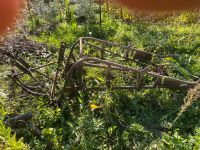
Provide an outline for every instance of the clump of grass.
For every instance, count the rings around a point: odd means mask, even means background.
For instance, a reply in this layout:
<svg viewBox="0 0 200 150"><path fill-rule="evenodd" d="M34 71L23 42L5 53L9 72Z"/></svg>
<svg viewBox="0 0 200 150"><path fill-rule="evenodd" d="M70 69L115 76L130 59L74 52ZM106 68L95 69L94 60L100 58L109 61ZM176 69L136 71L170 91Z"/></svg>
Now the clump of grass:
<svg viewBox="0 0 200 150"><path fill-rule="evenodd" d="M182 105L180 110L172 125L172 127L175 123L180 117L187 109L189 107L194 103L192 102L195 102L199 97L200 99L200 82L198 82L198 83L194 88L189 90L187 95L184 99L184 104Z"/></svg>

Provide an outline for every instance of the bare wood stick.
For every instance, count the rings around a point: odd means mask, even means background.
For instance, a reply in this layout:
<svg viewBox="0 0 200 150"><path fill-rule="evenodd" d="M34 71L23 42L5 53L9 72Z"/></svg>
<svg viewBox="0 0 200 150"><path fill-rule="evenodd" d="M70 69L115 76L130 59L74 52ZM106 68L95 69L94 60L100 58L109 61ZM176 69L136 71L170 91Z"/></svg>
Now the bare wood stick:
<svg viewBox="0 0 200 150"><path fill-rule="evenodd" d="M144 89L152 89L156 88L152 85L149 85L145 86L141 86L143 87L135 86L111 86L110 89L113 90L129 90ZM86 91L95 91L98 90L96 91L106 90L109 88L105 87L99 86L101 87L95 87L85 88ZM66 90L70 90L73 88L70 87L66 87ZM78 89L81 87L75 87L74 88Z"/></svg>
<svg viewBox="0 0 200 150"><path fill-rule="evenodd" d="M29 71L30 67L29 68L28 70L25 66L27 66L27 67L31 65L28 64L24 65L24 66L18 62L16 58L11 54L8 53L12 61L18 69L22 71L23 72L25 73L23 74L28 74L39 86L40 89L43 89L43 85L35 78L33 74Z"/></svg>
<svg viewBox="0 0 200 150"><path fill-rule="evenodd" d="M153 66L147 66L147 67L141 70L141 71L139 72L143 74L148 72L152 70L153 68Z"/></svg>
<svg viewBox="0 0 200 150"><path fill-rule="evenodd" d="M33 75L29 70L20 64L15 60L12 60L17 68L24 72L24 73L29 75L36 83L42 87L42 85L40 83Z"/></svg>
<svg viewBox="0 0 200 150"><path fill-rule="evenodd" d="M27 74L32 78L34 78L32 79L36 81L34 82L36 82L40 85L42 86L32 74L29 70L31 68L29 64L27 62L20 58L18 57L17 59L15 56L8 52L4 51L2 53L10 58L11 58L11 59L14 63L16 67L22 71Z"/></svg>
<svg viewBox="0 0 200 150"><path fill-rule="evenodd" d="M48 94L39 93L35 92L30 89L29 88L29 87L25 85L16 77L13 78L16 80L16 84L17 84L23 89L29 93L36 96L48 96Z"/></svg>
<svg viewBox="0 0 200 150"><path fill-rule="evenodd" d="M51 101L53 101L55 93L55 86L58 78L58 74L63 61L64 61L64 53L66 48L66 44L65 43L61 43L61 46L59 50L59 55L57 63L57 69L55 74L54 79L51 90Z"/></svg>
<svg viewBox="0 0 200 150"><path fill-rule="evenodd" d="M102 49L100 51L101 55L101 59L104 59L105 51L105 45L102 45Z"/></svg>
<svg viewBox="0 0 200 150"><path fill-rule="evenodd" d="M30 68L29 71L35 71L42 68L52 65L58 62L56 61L54 62L53 62L39 66L34 68ZM16 76L23 75L25 73L23 72L16 74Z"/></svg>
<svg viewBox="0 0 200 150"><path fill-rule="evenodd" d="M134 72L139 73L139 69L134 68L125 66L123 65L108 61L99 59L99 58L85 57L85 60L88 61L94 61L99 63L103 63L104 64L109 65L120 68L125 71L130 71Z"/></svg>
<svg viewBox="0 0 200 150"><path fill-rule="evenodd" d="M83 65L85 67L92 67L97 68L108 69L108 66L104 65L95 64L84 62ZM113 66L109 69L113 70L117 70L124 71L122 69L118 67L113 67Z"/></svg>
<svg viewBox="0 0 200 150"><path fill-rule="evenodd" d="M83 40L84 39L80 38L80 58L84 57L83 56Z"/></svg>
<svg viewBox="0 0 200 150"><path fill-rule="evenodd" d="M20 62L25 68L30 68L31 66L24 60L18 56L16 58L14 55L9 52L4 51L3 54L12 59L13 60Z"/></svg>
<svg viewBox="0 0 200 150"><path fill-rule="evenodd" d="M36 96L48 96L48 94L39 93L32 91L24 86L24 84L19 83L18 81L17 83L21 88L25 90L29 93Z"/></svg>
<svg viewBox="0 0 200 150"><path fill-rule="evenodd" d="M111 77L111 65L109 64L107 69L106 76L106 85L109 90L111 87L111 82L110 77L111 79L110 75Z"/></svg>
<svg viewBox="0 0 200 150"><path fill-rule="evenodd" d="M37 73L50 80L51 81L55 81L47 75L43 73L36 70Z"/></svg>
<svg viewBox="0 0 200 150"><path fill-rule="evenodd" d="M66 75L67 72L70 67L69 66L71 58L74 60L75 63L76 61L73 54L74 50L77 46L79 42L79 40L77 40L72 46L70 50L70 52L65 64L65 66L63 74Z"/></svg>

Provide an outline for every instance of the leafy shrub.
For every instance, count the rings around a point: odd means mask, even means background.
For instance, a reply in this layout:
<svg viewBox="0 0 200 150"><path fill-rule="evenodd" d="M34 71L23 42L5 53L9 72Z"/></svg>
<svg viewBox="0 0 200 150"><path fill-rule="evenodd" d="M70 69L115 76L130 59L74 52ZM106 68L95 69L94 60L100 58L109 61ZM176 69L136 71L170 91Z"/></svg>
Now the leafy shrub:
<svg viewBox="0 0 200 150"><path fill-rule="evenodd" d="M16 135L14 134L13 136L12 129L10 128L5 126L4 122L3 124L4 117L6 113L3 109L1 105L0 116L0 149L4 150L2 149L9 150L7 149L16 150L25 150L29 148L23 143L22 139L18 140L16 139Z"/></svg>

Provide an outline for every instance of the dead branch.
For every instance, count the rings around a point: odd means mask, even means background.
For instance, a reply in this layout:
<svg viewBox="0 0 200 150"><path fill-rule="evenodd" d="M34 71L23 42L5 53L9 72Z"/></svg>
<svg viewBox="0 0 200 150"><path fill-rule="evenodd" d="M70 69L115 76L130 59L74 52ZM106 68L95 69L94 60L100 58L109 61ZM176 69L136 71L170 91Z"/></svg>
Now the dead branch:
<svg viewBox="0 0 200 150"><path fill-rule="evenodd" d="M32 119L33 116L31 112L28 112L28 113L20 115L14 116L16 117L9 118L4 121L5 124L11 124L16 122L20 120L24 121L28 121L28 120Z"/></svg>
<svg viewBox="0 0 200 150"><path fill-rule="evenodd" d="M64 53L66 49L66 44L65 43L61 43L61 46L59 50L59 54L57 64L57 69L55 74L54 79L51 90L51 95L50 93L51 97L52 102L53 101L55 93L55 86L58 78L58 74L60 70L60 68L62 64L62 63L64 60Z"/></svg>
<svg viewBox="0 0 200 150"><path fill-rule="evenodd" d="M15 56L8 52L4 52L6 51L2 52L4 54L10 58L11 58L11 59L15 66L25 74L28 74L37 84L41 86L42 89L42 85L40 83L33 75L29 70L31 68L29 64L27 62L20 58L15 57ZM26 68L27 66L28 68L29 69Z"/></svg>
<svg viewBox="0 0 200 150"><path fill-rule="evenodd" d="M74 57L73 53L79 42L79 40L77 40L72 46L70 49L70 52L68 57L65 63L64 73L63 71L64 76L65 76L67 72L70 67L69 64L70 66L70 61L72 58L75 63L76 61Z"/></svg>
<svg viewBox="0 0 200 150"><path fill-rule="evenodd" d="M32 87L27 86L22 83L16 76L12 76L13 78L16 82L15 83L17 84L24 90L30 94L34 95L35 96L48 96L48 94L39 93L34 91L33 91Z"/></svg>
<svg viewBox="0 0 200 150"><path fill-rule="evenodd" d="M4 122L5 124L15 128L16 127L21 127L28 126L31 130L32 131L37 135L40 135L41 132L40 129L38 129L35 125L30 122L31 118L32 120L33 114L30 112L28 112L28 113L15 116L11 118L7 117L6 118Z"/></svg>
<svg viewBox="0 0 200 150"><path fill-rule="evenodd" d="M54 62L53 62L39 66L34 68L30 68L29 70L30 72L35 71L42 68L52 65L58 62L56 61ZM24 74L24 72L20 72L22 73L17 73L16 76L19 76Z"/></svg>
<svg viewBox="0 0 200 150"><path fill-rule="evenodd" d="M141 86L143 87L135 86L117 86L119 87L115 86L111 86L110 89L113 90L130 90L145 89L151 89L156 88L152 85L147 85L149 86ZM101 91L109 89L106 87L90 87L92 88L87 88L84 90L89 91Z"/></svg>

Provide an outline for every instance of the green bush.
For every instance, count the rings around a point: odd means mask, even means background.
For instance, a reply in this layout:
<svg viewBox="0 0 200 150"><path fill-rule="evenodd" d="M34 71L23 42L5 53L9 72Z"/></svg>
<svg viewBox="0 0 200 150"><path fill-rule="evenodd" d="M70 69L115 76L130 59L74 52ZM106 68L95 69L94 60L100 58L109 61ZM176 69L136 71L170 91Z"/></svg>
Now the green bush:
<svg viewBox="0 0 200 150"><path fill-rule="evenodd" d="M14 134L13 136L12 129L10 128L5 126L4 122L3 124L4 117L6 113L2 108L1 106L0 115L0 149L5 150L25 150L29 148L24 144L22 139L18 140L16 139L16 135Z"/></svg>

